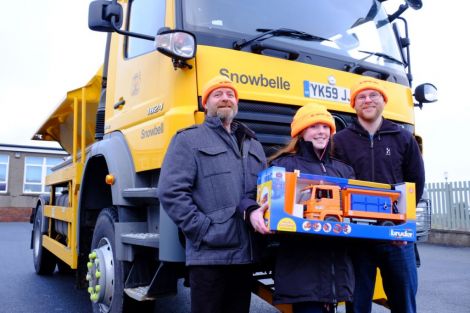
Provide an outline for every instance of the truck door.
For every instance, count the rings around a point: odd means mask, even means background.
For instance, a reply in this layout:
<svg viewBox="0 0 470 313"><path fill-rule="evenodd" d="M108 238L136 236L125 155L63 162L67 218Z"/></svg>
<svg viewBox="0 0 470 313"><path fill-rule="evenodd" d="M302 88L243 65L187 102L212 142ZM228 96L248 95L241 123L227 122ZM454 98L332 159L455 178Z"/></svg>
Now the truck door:
<svg viewBox="0 0 470 313"><path fill-rule="evenodd" d="M319 219L322 220L333 219L338 221L341 220L341 210L339 201L338 196L338 192L334 191L337 190L330 186L318 186L315 191L312 197L313 202L313 206L317 209L320 217Z"/></svg>
<svg viewBox="0 0 470 313"><path fill-rule="evenodd" d="M333 198L333 192L331 189L327 188L317 187L315 191L315 198L316 202L326 206L328 207L331 205L331 201Z"/></svg>
<svg viewBox="0 0 470 313"><path fill-rule="evenodd" d="M155 50L154 42L113 33L109 55L105 132L121 131L125 136L133 156L136 172L157 167L160 163L164 153L159 153L165 140L159 140L164 132L162 116L169 93L167 72L173 71L171 60ZM166 0L133 0L122 3L124 14L124 28L128 31L154 36L160 28L165 27L166 5Z"/></svg>

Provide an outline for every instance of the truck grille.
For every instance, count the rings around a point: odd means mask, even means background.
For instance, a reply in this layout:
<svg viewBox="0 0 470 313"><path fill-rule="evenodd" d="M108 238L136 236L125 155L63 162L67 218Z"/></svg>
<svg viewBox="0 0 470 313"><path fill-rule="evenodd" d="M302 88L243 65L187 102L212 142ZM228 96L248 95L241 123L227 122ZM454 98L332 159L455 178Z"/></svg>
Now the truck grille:
<svg viewBox="0 0 470 313"><path fill-rule="evenodd" d="M298 107L291 105L281 105L269 103L255 102L239 100L239 110L236 119L246 125L256 133L258 139L262 144L267 156L271 155L278 149L288 143L290 139L290 124L295 113Z"/></svg>
<svg viewBox="0 0 470 313"><path fill-rule="evenodd" d="M256 133L258 139L263 145L265 152L268 157L285 145L290 141L290 127L293 117L299 106L293 105L284 105L269 103L239 100L239 110L236 119L246 125ZM335 119L336 126L338 131L344 128L347 124L352 122L353 116L351 115L332 113Z"/></svg>

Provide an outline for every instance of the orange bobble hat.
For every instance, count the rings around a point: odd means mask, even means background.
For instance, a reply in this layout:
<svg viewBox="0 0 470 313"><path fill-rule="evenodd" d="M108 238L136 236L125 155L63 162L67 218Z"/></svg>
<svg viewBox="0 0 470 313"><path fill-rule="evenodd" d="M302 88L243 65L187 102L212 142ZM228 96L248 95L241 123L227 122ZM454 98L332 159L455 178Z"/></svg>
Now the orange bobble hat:
<svg viewBox="0 0 470 313"><path fill-rule="evenodd" d="M224 76L220 75L218 75L207 82L203 88L202 99L202 104L204 108L205 108L207 100L212 91L219 88L229 88L233 90L235 95L235 97L238 101L238 94L237 90L232 81L228 78Z"/></svg>
<svg viewBox="0 0 470 313"><path fill-rule="evenodd" d="M355 106L355 99L358 94L363 91L366 90L370 89L375 90L382 94L382 95L384 99L385 103L387 103L388 99L385 88L381 82L381 81L368 77L367 78L360 81L355 85L351 88L350 100L350 104L353 109Z"/></svg>
<svg viewBox="0 0 470 313"><path fill-rule="evenodd" d="M295 115L291 124L291 137L293 138L307 128L318 123L322 123L328 125L331 131L331 136L336 132L336 128L333 116L331 115L323 105L311 102L298 109Z"/></svg>

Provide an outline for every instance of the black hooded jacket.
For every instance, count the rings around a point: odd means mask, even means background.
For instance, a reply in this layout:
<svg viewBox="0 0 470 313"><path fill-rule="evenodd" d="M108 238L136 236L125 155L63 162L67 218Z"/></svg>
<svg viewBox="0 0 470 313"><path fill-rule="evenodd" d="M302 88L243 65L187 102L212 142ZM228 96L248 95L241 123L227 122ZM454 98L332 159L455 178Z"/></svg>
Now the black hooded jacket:
<svg viewBox="0 0 470 313"><path fill-rule="evenodd" d="M279 247L274 274L275 286L274 303L294 303L310 301L330 303L335 303L341 301L348 301L352 299L354 280L353 268L347 247L348 243L347 239L322 236L301 235L279 234ZM284 167L288 171L299 170L303 173L349 178L354 178L354 173L351 167L340 161L332 159L326 152L321 161L314 152L312 143L306 143L302 139L299 143L299 151L295 154L286 154L273 161L271 165Z"/></svg>
<svg viewBox="0 0 470 313"><path fill-rule="evenodd" d="M384 119L377 132L371 138L366 130L357 121L338 133L334 137L334 156L351 165L354 169L357 179L377 182L381 183L394 184L404 182L414 182L416 185L416 201L419 201L423 193L425 178L424 166L420 150L417 143L412 134L393 122Z"/></svg>

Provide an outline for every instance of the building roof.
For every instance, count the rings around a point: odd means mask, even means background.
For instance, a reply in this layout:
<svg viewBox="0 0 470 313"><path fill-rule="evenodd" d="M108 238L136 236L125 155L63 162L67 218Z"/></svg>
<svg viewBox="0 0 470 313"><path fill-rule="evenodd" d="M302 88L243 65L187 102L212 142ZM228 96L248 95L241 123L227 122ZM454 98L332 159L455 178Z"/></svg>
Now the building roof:
<svg viewBox="0 0 470 313"><path fill-rule="evenodd" d="M68 153L62 149L60 148L51 147L35 146L24 145L4 144L0 143L0 151L24 152L36 153L51 154L55 154L68 155Z"/></svg>

